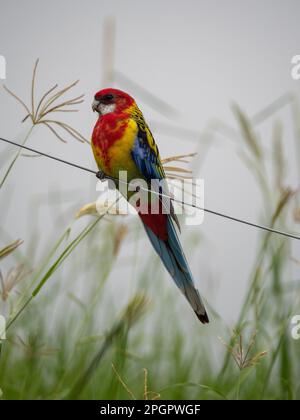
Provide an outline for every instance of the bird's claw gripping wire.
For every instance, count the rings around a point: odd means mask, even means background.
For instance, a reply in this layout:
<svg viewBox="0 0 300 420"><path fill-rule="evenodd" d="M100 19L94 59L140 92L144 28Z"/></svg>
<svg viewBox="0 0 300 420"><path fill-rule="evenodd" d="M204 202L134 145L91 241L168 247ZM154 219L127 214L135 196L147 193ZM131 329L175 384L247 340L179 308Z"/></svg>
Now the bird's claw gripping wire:
<svg viewBox="0 0 300 420"><path fill-rule="evenodd" d="M99 170L96 174L96 177L101 181L103 181L108 178L103 171Z"/></svg>
<svg viewBox="0 0 300 420"><path fill-rule="evenodd" d="M117 179L114 178L110 176L105 174L102 170L100 170L95 173L95 174L98 179L102 182L107 181L109 181L108 186L109 188L113 189L115 188Z"/></svg>

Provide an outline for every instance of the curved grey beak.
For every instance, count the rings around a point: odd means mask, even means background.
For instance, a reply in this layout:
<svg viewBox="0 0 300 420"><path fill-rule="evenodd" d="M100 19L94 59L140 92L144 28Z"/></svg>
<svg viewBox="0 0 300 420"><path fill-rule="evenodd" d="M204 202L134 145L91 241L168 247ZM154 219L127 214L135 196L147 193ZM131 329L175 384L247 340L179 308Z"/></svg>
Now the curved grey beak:
<svg viewBox="0 0 300 420"><path fill-rule="evenodd" d="M95 113L95 111L99 113L99 111L98 107L100 103L99 101L95 100L92 102L92 109Z"/></svg>

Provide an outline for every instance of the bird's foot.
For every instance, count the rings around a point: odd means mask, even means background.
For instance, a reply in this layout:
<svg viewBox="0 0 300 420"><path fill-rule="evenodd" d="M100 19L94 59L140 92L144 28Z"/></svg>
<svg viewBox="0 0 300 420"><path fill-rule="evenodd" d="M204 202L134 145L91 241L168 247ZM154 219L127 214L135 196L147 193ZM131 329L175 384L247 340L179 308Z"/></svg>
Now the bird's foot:
<svg viewBox="0 0 300 420"><path fill-rule="evenodd" d="M104 181L106 178L107 180L107 177L103 171L99 170L96 174L96 176L99 180Z"/></svg>

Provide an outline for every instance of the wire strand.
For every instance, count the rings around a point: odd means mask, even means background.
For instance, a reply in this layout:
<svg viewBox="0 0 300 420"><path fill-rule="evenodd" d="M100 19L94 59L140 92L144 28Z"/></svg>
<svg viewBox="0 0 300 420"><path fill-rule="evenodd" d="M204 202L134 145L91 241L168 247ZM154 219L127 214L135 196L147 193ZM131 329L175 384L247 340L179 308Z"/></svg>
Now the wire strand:
<svg viewBox="0 0 300 420"><path fill-rule="evenodd" d="M183 201L170 196L161 192L150 190L140 186L140 189L146 192L152 193L156 195L162 196L169 199L182 205L191 207L214 215L220 217L252 227L258 228L268 232L273 233L294 239L300 240L300 235L286 232L252 222L239 218L220 212L203 207L196 206L196 205L191 203L187 203ZM48 158L59 162L93 174L97 176L100 172L91 169L57 157L17 143L7 139L0 137L0 140L7 143L21 148ZM105 176L105 178L109 179L129 185L129 183L123 180L121 180L109 176Z"/></svg>

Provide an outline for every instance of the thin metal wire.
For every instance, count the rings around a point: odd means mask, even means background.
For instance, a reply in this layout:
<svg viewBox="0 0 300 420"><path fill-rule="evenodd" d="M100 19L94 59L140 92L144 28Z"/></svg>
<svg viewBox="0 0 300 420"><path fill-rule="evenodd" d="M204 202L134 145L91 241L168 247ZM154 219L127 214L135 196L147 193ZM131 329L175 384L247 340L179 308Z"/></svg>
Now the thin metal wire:
<svg viewBox="0 0 300 420"><path fill-rule="evenodd" d="M264 230L268 232L277 234L294 239L300 240L300 236L298 234L294 234L271 228L266 226L251 222L220 212L216 211L203 207L196 206L196 205L191 203L187 203L183 201L170 196L161 192L150 190L143 187L140 187L141 190L155 194L169 199L182 205L185 205L214 215L220 217L243 224L249 226ZM91 169L57 157L51 155L23 145L17 143L7 139L0 137L0 140L7 143L21 148L48 158L62 163L93 174L97 176L100 172ZM107 176L105 178L120 182L129 185L126 181Z"/></svg>
<svg viewBox="0 0 300 420"><path fill-rule="evenodd" d="M96 175L98 173L95 171L90 169L65 160L51 155L23 145L21 145L17 143L7 139L0 137L1 142L2 141L21 148L32 152L45 157L55 160L60 162L77 168L94 174Z"/></svg>

